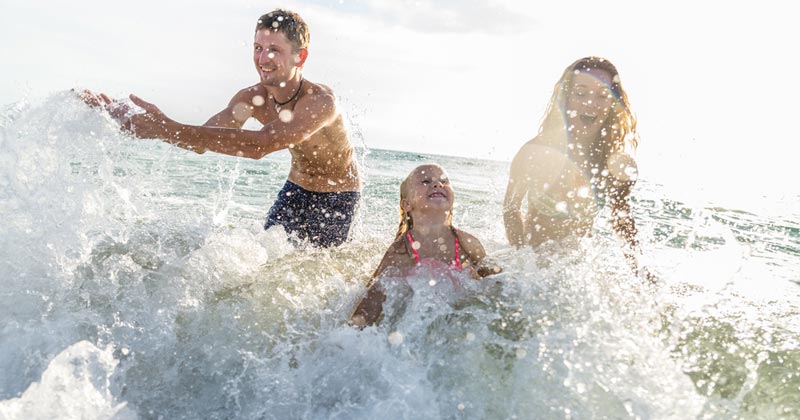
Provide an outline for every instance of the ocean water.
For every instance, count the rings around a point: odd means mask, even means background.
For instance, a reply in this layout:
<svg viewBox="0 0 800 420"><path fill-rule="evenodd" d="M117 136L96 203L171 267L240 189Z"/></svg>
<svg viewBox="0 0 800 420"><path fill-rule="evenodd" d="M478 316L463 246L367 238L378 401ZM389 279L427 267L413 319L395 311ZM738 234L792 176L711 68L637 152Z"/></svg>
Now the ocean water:
<svg viewBox="0 0 800 420"><path fill-rule="evenodd" d="M629 272L604 212L591 237L532 250L508 247L500 213L509 163L359 148L365 187L351 242L332 250L292 247L281 230L262 231L262 220L288 173L289 155L281 152L257 162L214 155L199 156L155 141L133 140L119 134L110 119L80 104L68 91L36 101L4 106L0 122L0 419L25 419L782 419L800 417L800 196L765 197L760 207L787 209L785 213L726 207L710 202L681 203L656 181L640 179L632 203L644 251L641 261L660 278L658 285L648 286ZM390 309L381 327L355 330L345 322L396 230L399 182L411 169L424 162L438 162L449 172L456 192L455 225L476 235L506 272L468 285L455 299L420 277L403 311ZM356 126L353 137L364 146Z"/></svg>

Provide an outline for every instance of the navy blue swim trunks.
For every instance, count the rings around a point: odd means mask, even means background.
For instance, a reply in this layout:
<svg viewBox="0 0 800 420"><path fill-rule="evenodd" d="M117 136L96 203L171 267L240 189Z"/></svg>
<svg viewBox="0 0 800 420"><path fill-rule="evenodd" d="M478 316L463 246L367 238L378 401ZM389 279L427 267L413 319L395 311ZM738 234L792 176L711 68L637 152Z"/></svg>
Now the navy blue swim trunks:
<svg viewBox="0 0 800 420"><path fill-rule="evenodd" d="M299 240L306 240L314 246L327 247L340 245L347 239L356 208L361 194L357 192L315 192L306 190L294 183L287 180L267 216L264 229L277 225L281 225L288 234L295 234Z"/></svg>

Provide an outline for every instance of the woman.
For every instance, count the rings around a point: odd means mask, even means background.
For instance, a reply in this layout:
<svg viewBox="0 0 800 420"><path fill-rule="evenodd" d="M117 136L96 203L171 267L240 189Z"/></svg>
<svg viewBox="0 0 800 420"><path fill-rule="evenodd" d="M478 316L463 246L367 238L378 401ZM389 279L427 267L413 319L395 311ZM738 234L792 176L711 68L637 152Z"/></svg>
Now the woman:
<svg viewBox="0 0 800 420"><path fill-rule="evenodd" d="M589 232L600 209L607 203L611 206L612 228L626 241L625 257L632 269L638 274L636 229L630 206L630 192L636 181L637 168L634 160L625 152L626 148L635 149L638 142L635 117L614 65L606 59L586 56L567 67L555 87L537 136L523 146L512 161L510 177L504 203L504 219L507 237L512 244L518 246L529 245L535 247L549 240L558 240L571 235L582 236ZM527 211L524 218L520 207L527 196Z"/></svg>

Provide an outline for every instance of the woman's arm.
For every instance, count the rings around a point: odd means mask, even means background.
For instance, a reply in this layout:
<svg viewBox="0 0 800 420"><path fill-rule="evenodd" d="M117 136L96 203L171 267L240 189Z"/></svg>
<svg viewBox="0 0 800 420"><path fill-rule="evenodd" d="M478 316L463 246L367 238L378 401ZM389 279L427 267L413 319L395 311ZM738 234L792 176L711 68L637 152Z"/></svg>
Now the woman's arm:
<svg viewBox="0 0 800 420"><path fill-rule="evenodd" d="M637 251L639 246L637 238L637 229L631 212L630 199L630 186L623 186L622 190L618 188L614 193L609 194L611 211L611 221L612 227L615 231L626 243L631 251Z"/></svg>
<svg viewBox="0 0 800 420"><path fill-rule="evenodd" d="M504 200L503 209L503 216L505 229L507 238L510 244L519 247L526 245L525 236L523 215L521 209L523 201L528 192L528 184L525 180L525 169L523 164L525 159L521 156L524 154L525 146L515 157L512 161L510 171L509 180Z"/></svg>
<svg viewBox="0 0 800 420"><path fill-rule="evenodd" d="M615 190L609 195L611 210L611 224L616 233L625 241L626 245L623 249L623 253L628 264L636 275L639 276L639 268L637 255L640 253L640 244L637 238L638 233L635 221L631 212L630 197L630 193L635 181L621 181L617 180L612 182L612 186ZM648 281L655 282L655 277L645 268L643 268L644 274Z"/></svg>

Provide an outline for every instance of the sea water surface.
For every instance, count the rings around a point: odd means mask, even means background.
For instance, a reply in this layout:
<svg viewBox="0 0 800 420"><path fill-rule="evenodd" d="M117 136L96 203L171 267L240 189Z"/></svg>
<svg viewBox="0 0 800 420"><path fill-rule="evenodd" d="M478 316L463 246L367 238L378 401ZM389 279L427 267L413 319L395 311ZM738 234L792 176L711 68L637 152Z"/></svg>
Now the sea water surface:
<svg viewBox="0 0 800 420"><path fill-rule="evenodd" d="M644 251L641 261L660 278L655 286L646 285L628 270L604 210L591 237L532 250L508 247L500 213L509 163L359 148L359 158L366 187L350 243L328 250L290 246L281 230L262 231L263 218L288 174L289 156L282 152L259 161L190 153L156 141L134 140L120 134L111 120L62 91L42 100L5 106L0 117L0 418L9 419L668 419L797 419L800 413L800 197L766 197L762 207L788 209L779 213L679 201L653 180L641 179L634 190L633 209ZM403 311L389 310L382 326L356 331L346 321L396 230L399 182L415 165L438 162L449 172L456 192L454 224L480 238L491 257L504 267L504 273L468 285L458 296L448 296L422 273Z"/></svg>

